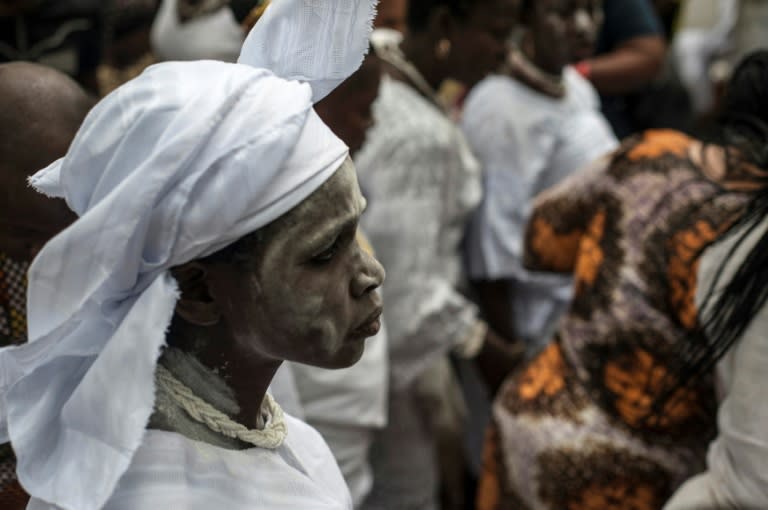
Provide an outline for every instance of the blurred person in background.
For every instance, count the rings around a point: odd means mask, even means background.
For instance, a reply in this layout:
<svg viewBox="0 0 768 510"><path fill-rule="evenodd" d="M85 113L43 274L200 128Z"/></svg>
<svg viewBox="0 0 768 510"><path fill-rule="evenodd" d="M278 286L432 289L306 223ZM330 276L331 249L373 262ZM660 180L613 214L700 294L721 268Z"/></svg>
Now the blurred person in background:
<svg viewBox="0 0 768 510"><path fill-rule="evenodd" d="M694 298L703 284L698 280L701 255L750 212L751 199L766 190L768 171L765 153L768 117L768 61L764 53L747 59L736 71L728 89L719 140L700 141L671 130L649 131L626 140L616 152L537 197L527 232L525 267L574 274L574 300L548 348L508 378L496 399L484 456L485 466L477 504L481 510L506 508L531 509L659 510L680 484L703 468L706 447L715 430L715 399L712 369L727 343L720 340L740 334L737 329L718 329L712 343L701 337L700 326L710 324ZM725 315L736 309L726 301Z"/></svg>
<svg viewBox="0 0 768 510"><path fill-rule="evenodd" d="M159 61L184 60L202 60L206 59L236 62L246 34L237 18L228 0L205 1L185 0L162 0L160 8L151 30L152 47L156 57ZM245 15L260 1L238 2L238 14Z"/></svg>
<svg viewBox="0 0 768 510"><path fill-rule="evenodd" d="M529 272L523 268L524 236L533 200L540 193L619 145L599 109L599 100L592 86L568 64L593 45L602 20L600 0L581 0L561 9L559 0L521 0L522 39L510 53L507 74L489 77L475 87L465 103L462 127L473 151L482 165L485 197L475 216L466 241L469 274L478 293L482 308L492 327L506 336L524 341L530 354L534 354L548 342L570 300L571 280L567 277Z"/></svg>
<svg viewBox="0 0 768 510"><path fill-rule="evenodd" d="M529 357L546 345L570 302L572 279L567 276L528 271L523 266L524 236L534 197L541 192L617 146L612 130L601 114L597 95L591 85L569 65L575 59L574 50L585 52L593 45L602 20L601 1L583 0L561 8L559 0L523 0L521 4L520 40L510 54L506 74L489 77L475 87L465 102L462 128L482 167L484 196L470 226L465 244L467 270L484 316L494 330L523 342ZM488 424L492 394L479 383L471 367L461 364L460 369L470 411L467 437L471 473L476 479L480 474L483 437Z"/></svg>
<svg viewBox="0 0 768 510"><path fill-rule="evenodd" d="M389 284L383 288L390 360L389 425L377 436L371 452L375 483L364 509L428 510L440 507L438 491L442 481L444 508L462 507L461 478L463 471L460 439L462 403L447 355L452 351L483 366L490 379L501 377L520 356L520 346L509 346L481 319L477 308L459 289L462 276L460 246L467 219L481 199L480 171L461 133L438 100L436 92L444 80L452 77L471 87L503 63L516 12L515 0L421 0L408 3L407 29L401 43L389 40L375 48L384 62L386 72L374 110L374 123L357 161L369 207L361 223L380 259L387 267Z"/></svg>
<svg viewBox="0 0 768 510"><path fill-rule="evenodd" d="M77 83L65 75L49 67L28 63L0 63L0 176L3 199L0 206L0 347L25 343L27 338L26 315L27 273L30 263L44 244L76 218L62 200L44 197L28 186L27 178L59 158L64 156L81 123L94 102ZM14 455L9 444L2 444L0 448L0 509L15 510L25 508L28 497L16 480Z"/></svg>
<svg viewBox="0 0 768 510"><path fill-rule="evenodd" d="M601 96L602 109L619 140L648 126L643 125L635 108L641 94L646 90L661 73L666 53L666 44L662 26L650 0L603 0L604 21L598 37L594 55L591 47L575 48L575 55L579 60L575 68L593 84Z"/></svg>
<svg viewBox="0 0 768 510"><path fill-rule="evenodd" d="M156 62L150 43L150 30L159 5L159 0L107 0L103 21L104 31L104 49L102 58L97 70L99 95L104 96L119 86L138 75L147 67Z"/></svg>
<svg viewBox="0 0 768 510"><path fill-rule="evenodd" d="M406 23L408 4L408 0L381 0L378 6L377 16L374 22L374 27L377 29L385 28L394 30L401 33L405 32L407 28Z"/></svg>

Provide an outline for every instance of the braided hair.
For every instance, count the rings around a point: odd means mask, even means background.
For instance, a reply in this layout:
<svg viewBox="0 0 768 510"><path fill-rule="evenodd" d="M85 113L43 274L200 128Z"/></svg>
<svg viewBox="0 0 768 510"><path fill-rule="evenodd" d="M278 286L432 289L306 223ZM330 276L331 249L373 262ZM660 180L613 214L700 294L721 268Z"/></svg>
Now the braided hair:
<svg viewBox="0 0 768 510"><path fill-rule="evenodd" d="M755 229L759 228L768 216L768 176L764 184L749 203L744 214L726 234L725 239L737 237L726 258L721 263L701 305L699 326L689 335L685 336L674 346L678 361L670 371L670 377L655 399L652 414L661 416L678 388L693 386L711 373L717 363L741 337L755 316L768 300L768 230L762 235L727 283L725 283L725 264ZM729 155L728 165L734 164L737 157L740 162L746 162L768 171L768 51L760 50L749 55L738 65L728 86L719 125L721 131L715 136L717 143L738 149L737 155Z"/></svg>

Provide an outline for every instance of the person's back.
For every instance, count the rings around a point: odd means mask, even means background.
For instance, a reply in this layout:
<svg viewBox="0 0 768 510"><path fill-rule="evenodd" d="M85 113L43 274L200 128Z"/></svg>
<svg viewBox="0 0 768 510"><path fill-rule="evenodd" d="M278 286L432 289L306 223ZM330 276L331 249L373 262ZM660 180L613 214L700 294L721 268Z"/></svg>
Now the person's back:
<svg viewBox="0 0 768 510"><path fill-rule="evenodd" d="M729 149L695 140L674 131L652 131L626 141L614 156L599 162L586 172L572 177L538 198L528 230L526 265L534 269L574 273L575 278L574 301L553 342L541 355L508 379L494 405L495 426L487 444L488 465L480 496L481 509L496 508L504 499L519 498L532 508L561 508L573 502L600 501L602 508L624 508L630 502L649 508L660 508L679 484L702 468L705 448L714 430L714 393L708 372L696 379L687 378L688 357L707 347L691 341L701 319L695 300L699 259L706 248L718 240L745 212L753 193L766 185L766 169L755 166L752 152L761 142L761 132L740 119L757 104L765 104L753 82L765 80L764 65L756 58L732 82L730 117L724 120Z"/></svg>

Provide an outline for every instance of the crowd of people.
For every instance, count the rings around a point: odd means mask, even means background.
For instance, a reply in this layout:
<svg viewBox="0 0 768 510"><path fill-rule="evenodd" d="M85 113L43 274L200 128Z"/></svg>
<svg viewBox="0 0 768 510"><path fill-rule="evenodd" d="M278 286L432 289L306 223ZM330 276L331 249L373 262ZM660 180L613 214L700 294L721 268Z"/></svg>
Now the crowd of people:
<svg viewBox="0 0 768 510"><path fill-rule="evenodd" d="M0 4L0 177L3 187L0 239L0 508L11 510L252 509L461 510L756 510L768 507L768 36L768 3L755 0L56 0L11 0Z"/></svg>

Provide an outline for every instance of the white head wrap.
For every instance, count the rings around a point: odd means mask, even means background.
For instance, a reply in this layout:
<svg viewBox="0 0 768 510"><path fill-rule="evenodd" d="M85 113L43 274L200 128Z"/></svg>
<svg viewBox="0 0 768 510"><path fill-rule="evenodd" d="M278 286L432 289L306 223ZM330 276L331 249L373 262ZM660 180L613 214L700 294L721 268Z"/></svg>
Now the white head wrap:
<svg viewBox="0 0 768 510"><path fill-rule="evenodd" d="M248 39L262 42L272 36L283 57L259 58L247 41L240 62L271 65L270 70L210 61L158 64L108 96L89 114L65 157L34 176L31 184L49 195L62 197L81 218L45 246L30 268L28 302L29 344L0 350L0 441L11 439L18 458L18 476L25 489L37 498L66 509L89 510L103 506L137 450L154 403L154 371L179 292L167 269L212 253L278 218L312 193L335 172L349 152L313 112L312 105L360 65L370 32L368 21L373 18L374 0L278 0ZM306 41L311 41L317 60L309 61L303 73L293 62L297 52L303 59ZM346 34L348 46L322 46L328 32L337 29ZM294 32L300 33L301 46L287 46Z"/></svg>

